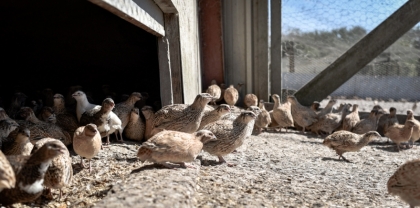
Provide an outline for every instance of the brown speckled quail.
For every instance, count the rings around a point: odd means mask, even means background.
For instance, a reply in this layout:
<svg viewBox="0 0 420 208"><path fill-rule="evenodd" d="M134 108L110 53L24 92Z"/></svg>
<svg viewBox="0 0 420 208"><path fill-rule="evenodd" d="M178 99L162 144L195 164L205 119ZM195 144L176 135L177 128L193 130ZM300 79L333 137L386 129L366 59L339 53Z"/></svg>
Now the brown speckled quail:
<svg viewBox="0 0 420 208"><path fill-rule="evenodd" d="M343 130L339 131L337 131L331 134L324 139L323 144L324 145L336 151L336 152L339 156L338 160L339 159L342 158L343 160L348 161L343 155L344 153L349 152L354 152L358 151L365 146L370 142L376 138L381 138L380 134L378 132L374 131L370 131L364 134L358 134L351 132Z"/></svg>
<svg viewBox="0 0 420 208"><path fill-rule="evenodd" d="M264 101L262 100L260 100L259 109L260 107L261 112L257 117L255 121L255 125L257 129L257 133L260 134L262 131L262 129L267 129L269 124L272 122L271 119L271 117L269 113L265 108Z"/></svg>
<svg viewBox="0 0 420 208"><path fill-rule="evenodd" d="M211 111L209 111L205 112L202 119L199 127L198 130L202 129L203 127L209 123L216 121L220 119L225 115L229 113L230 113L230 106L226 104L222 104L218 106Z"/></svg>
<svg viewBox="0 0 420 208"><path fill-rule="evenodd" d="M208 93L213 96L212 102L211 100L209 103L209 104L214 105L216 105L216 101L220 99L221 95L221 89L217 84L216 80L212 80L211 83L211 85L209 85L205 92Z"/></svg>
<svg viewBox="0 0 420 208"><path fill-rule="evenodd" d="M291 110L294 123L302 127L302 133L304 133L306 127L311 125L317 121L317 114L313 110L308 107L301 105L298 101L295 96L291 95L286 99L291 103Z"/></svg>
<svg viewBox="0 0 420 208"><path fill-rule="evenodd" d="M200 125L204 110L206 106L213 98L210 94L206 93L199 93L192 104L179 104L167 105L163 107L159 110L155 112L154 125L153 123L152 136L163 129L168 130L180 131L182 132L191 133L196 132Z"/></svg>
<svg viewBox="0 0 420 208"><path fill-rule="evenodd" d="M414 208L416 206L420 206L420 159L411 160L406 162L397 169L392 176L388 179L387 184L387 189L389 194L399 196L401 200L408 204L409 204L410 208Z"/></svg>
<svg viewBox="0 0 420 208"><path fill-rule="evenodd" d="M354 127L360 120L359 113L359 106L358 104L354 104L352 108L352 112L345 116L345 117L343 121L343 125L342 130L351 131Z"/></svg>
<svg viewBox="0 0 420 208"><path fill-rule="evenodd" d="M158 133L151 138L147 141L142 144L139 149L137 155L140 161L147 161L161 164L167 167L173 168L165 163L168 162L180 164L180 166L186 168L187 166L184 162L190 162L194 160L201 151L203 147L203 144L216 140L215 135L211 132L207 130L200 130L191 134L183 132L169 130L165 130Z"/></svg>
<svg viewBox="0 0 420 208"><path fill-rule="evenodd" d="M30 141L30 130L24 126L20 126L15 130L17 133L11 135L3 141L1 148L1 149L5 155L23 155L27 156L30 155L33 148L33 144Z"/></svg>
<svg viewBox="0 0 420 208"><path fill-rule="evenodd" d="M332 113L333 109L333 106L338 102L334 99L330 99L325 107L317 113L318 117L321 117L329 113Z"/></svg>
<svg viewBox="0 0 420 208"><path fill-rule="evenodd" d="M256 117L255 113L248 111L243 111L234 121L226 120L219 120L215 122L209 124L203 127L203 129L211 131L216 136L217 140L208 142L209 143L204 144L203 150L209 153L218 157L220 163L224 163L227 161L222 157L232 152L243 144L244 140L251 134L253 125L252 123L251 130L250 132L248 125L251 121L255 121ZM231 166L235 164L227 164Z"/></svg>
<svg viewBox="0 0 420 208"><path fill-rule="evenodd" d="M16 177L11 165L10 164L6 157L3 153L4 152L0 151L0 192L5 189L10 189L15 187L16 181Z"/></svg>
<svg viewBox="0 0 420 208"><path fill-rule="evenodd" d="M132 108L131 113L128 124L126 126L123 133L125 137L132 140L141 141L144 139L145 131L145 124L140 115L139 109L137 107L133 107L135 108Z"/></svg>
<svg viewBox="0 0 420 208"><path fill-rule="evenodd" d="M101 135L101 137L106 137L106 143L104 144L109 144L110 142L109 138L111 133L110 130L111 130L111 126L109 122L111 120L110 115L115 105L114 101L110 98L105 98L102 103L101 107L92 109L84 112L81 117L80 120L79 125L84 126L91 123L95 124Z"/></svg>
<svg viewBox="0 0 420 208"><path fill-rule="evenodd" d="M59 94L55 94L53 98L54 98L54 100L53 109L56 116L56 124L60 127L65 131L69 133L69 134L72 139L74 135L74 131L79 127L79 123L75 114L68 111L65 105L65 100L63 95Z"/></svg>
<svg viewBox="0 0 420 208"><path fill-rule="evenodd" d="M412 120L405 120L407 121L403 124L405 125L397 124L395 124L389 127L387 133L384 135L393 141L395 144L396 142L396 147L400 152L400 144L403 142L407 142L409 141L411 137L413 132L413 128L415 124Z"/></svg>
<svg viewBox="0 0 420 208"><path fill-rule="evenodd" d="M72 163L72 159L68 150L66 146L60 141L56 139L52 138L44 138L37 141L33 148L33 152L35 152L41 148L44 145L49 142L53 142L61 147L64 152L65 153L61 154L53 159L45 174L44 185L47 189L49 193L48 194L49 198L52 198L52 194L51 189L59 189L59 201L62 196L62 188L70 185L72 180L73 172Z"/></svg>
<svg viewBox="0 0 420 208"><path fill-rule="evenodd" d="M30 139L33 144L36 142L35 139L39 139L49 137L55 138L60 140L66 145L71 144L71 138L68 132L64 131L61 127L53 123L49 123L39 120L35 115L31 107L22 107L18 113L20 117L25 120L16 120L19 125L27 127L30 131Z"/></svg>
<svg viewBox="0 0 420 208"><path fill-rule="evenodd" d="M130 119L131 111L135 106L136 102L142 99L142 97L141 93L137 92L132 92L128 98L128 99L115 105L113 111L120 119L122 123L121 124L121 129L116 131L115 130L115 135L118 141L123 141L123 134L124 130L128 123Z"/></svg>
<svg viewBox="0 0 420 208"><path fill-rule="evenodd" d="M155 112L153 108L154 107L149 106L145 106L141 109L143 116L144 114L145 119L145 123L146 123L144 136L145 140L147 140L152 136L151 134L152 128L153 130L154 116L155 118L154 114Z"/></svg>
<svg viewBox="0 0 420 208"><path fill-rule="evenodd" d="M50 123L56 123L56 116L54 111L52 107L46 106L45 106L41 108L37 117L38 117L39 120Z"/></svg>
<svg viewBox="0 0 420 208"><path fill-rule="evenodd" d="M418 141L420 138L420 121L414 118L414 115L412 110L407 110L407 116L406 120L409 120L413 122L414 123L413 130L411 137L409 141L409 147L412 148L414 144L414 142ZM398 124L398 119L397 122Z"/></svg>
<svg viewBox="0 0 420 208"><path fill-rule="evenodd" d="M62 154L66 151L62 147L54 142L48 142L40 149L29 156L18 155L14 155L6 156L10 163L15 173L16 177L16 184L14 188L10 189L4 189L0 194L0 203L4 206L8 206L15 203L20 203L31 202L38 198L42 193L44 189L44 180L45 174L53 159L61 154Z"/></svg>
<svg viewBox="0 0 420 208"><path fill-rule="evenodd" d="M250 94L246 94L243 101L244 101L245 108L247 108L251 106L258 106L258 98L255 94L249 93Z"/></svg>
<svg viewBox="0 0 420 208"><path fill-rule="evenodd" d="M271 96L274 102L273 111L272 115L277 124L279 124L274 127L282 128L285 128L287 133L289 127L293 127L294 121L293 119L291 107L292 107L291 103L289 101L283 102L285 103L280 103L280 97L278 94L274 94Z"/></svg>
<svg viewBox="0 0 420 208"><path fill-rule="evenodd" d="M375 131L377 130L379 118L383 115L383 111L373 110L371 110L371 111L368 118L362 119L358 122L355 125L352 130L352 132L359 134L363 134L369 131Z"/></svg>
<svg viewBox="0 0 420 208"><path fill-rule="evenodd" d="M231 106L231 107L235 105L239 98L239 93L237 89L232 85L229 86L229 87L225 89L224 94L224 99L227 104Z"/></svg>
<svg viewBox="0 0 420 208"><path fill-rule="evenodd" d="M83 157L89 160L89 172L91 172L91 159L96 156L99 152L101 150L102 146L101 136L97 127L95 124L90 123L85 126L82 126L78 128L75 132L73 140L73 148L77 155L78 154L81 158L81 166L85 168L87 167L84 164Z"/></svg>

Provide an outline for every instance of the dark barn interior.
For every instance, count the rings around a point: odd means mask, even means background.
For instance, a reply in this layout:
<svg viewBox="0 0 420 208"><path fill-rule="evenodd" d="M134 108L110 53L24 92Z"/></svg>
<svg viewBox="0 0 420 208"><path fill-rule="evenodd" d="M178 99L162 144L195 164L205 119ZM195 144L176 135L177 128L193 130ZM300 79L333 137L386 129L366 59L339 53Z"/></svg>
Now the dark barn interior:
<svg viewBox="0 0 420 208"><path fill-rule="evenodd" d="M152 105L160 100L160 93L159 72L156 37L96 5L85 0L48 0L38 1L22 0L18 1L7 0L0 3L0 48L2 56L2 82L0 82L0 96L2 100L1 107L7 108L14 93L19 90L28 96L26 103L33 99L38 99L43 89L48 88L52 89L54 93L69 94L69 87L79 85L92 98L91 103L100 104L108 93L103 92L103 86L108 85L114 93L113 97L116 103L120 102L123 94L129 94L134 91L141 92L148 92L149 96L147 104Z"/></svg>

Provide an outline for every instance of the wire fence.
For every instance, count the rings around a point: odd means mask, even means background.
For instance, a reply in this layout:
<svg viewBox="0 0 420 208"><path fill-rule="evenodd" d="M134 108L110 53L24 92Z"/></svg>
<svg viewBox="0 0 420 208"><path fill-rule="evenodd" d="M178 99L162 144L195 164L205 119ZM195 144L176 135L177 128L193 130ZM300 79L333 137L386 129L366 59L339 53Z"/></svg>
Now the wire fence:
<svg viewBox="0 0 420 208"><path fill-rule="evenodd" d="M341 1L331 0L282 0L282 89L298 90L329 65L405 3L408 0L345 0ZM395 99L420 100L420 24L418 24L362 69L352 78L331 94L332 96L365 97L384 99L390 98Z"/></svg>

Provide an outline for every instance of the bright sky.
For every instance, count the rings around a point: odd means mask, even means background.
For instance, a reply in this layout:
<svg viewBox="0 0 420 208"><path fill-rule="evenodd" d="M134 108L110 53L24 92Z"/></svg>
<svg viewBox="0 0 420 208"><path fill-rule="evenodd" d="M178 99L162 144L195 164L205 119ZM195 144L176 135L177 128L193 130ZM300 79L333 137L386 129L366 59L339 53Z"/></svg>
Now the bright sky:
<svg viewBox="0 0 420 208"><path fill-rule="evenodd" d="M289 32L291 28L299 28L300 30L305 32L319 30L328 30L344 27L362 26L369 32L404 4L408 0L282 0L282 30L285 32Z"/></svg>

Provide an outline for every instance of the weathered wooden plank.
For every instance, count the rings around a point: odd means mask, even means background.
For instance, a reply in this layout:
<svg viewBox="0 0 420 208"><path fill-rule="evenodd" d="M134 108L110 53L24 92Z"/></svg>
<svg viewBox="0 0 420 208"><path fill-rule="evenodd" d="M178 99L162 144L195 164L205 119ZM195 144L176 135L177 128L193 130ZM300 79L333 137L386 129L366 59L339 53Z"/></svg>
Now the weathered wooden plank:
<svg viewBox="0 0 420 208"><path fill-rule="evenodd" d="M322 100L337 89L377 56L385 50L402 36L420 21L420 0L409 0L389 17L368 34L364 37L334 62L320 73L313 79L295 93L295 95L301 104L309 106L314 100Z"/></svg>
<svg viewBox="0 0 420 208"><path fill-rule="evenodd" d="M271 55L270 62L270 75L271 83L270 90L271 94L277 94L281 97L281 93L282 93L281 89L282 85L281 80L282 80L281 65L281 12L281 0L271 0L271 26L270 24L271 30L271 44L270 57Z"/></svg>
<svg viewBox="0 0 420 208"><path fill-rule="evenodd" d="M91 2L113 13L123 19L159 37L165 36L164 23L163 13L162 12L153 0L92 0L88 0Z"/></svg>
<svg viewBox="0 0 420 208"><path fill-rule="evenodd" d="M261 99L268 101L269 91L269 45L268 41L269 37L268 32L268 11L269 9L267 0L254 0L253 3L253 54L254 60L253 64L254 86L254 93Z"/></svg>
<svg viewBox="0 0 420 208"><path fill-rule="evenodd" d="M180 47L181 59L183 91L183 98L184 103L192 103L194 100L197 94L201 92L201 72L199 39L198 24L198 18L197 3L195 0L191 1L179 0L171 0L174 4L178 11L179 25L179 35Z"/></svg>
<svg viewBox="0 0 420 208"><path fill-rule="evenodd" d="M169 42L167 38L168 37L161 37L159 38L158 39L158 50L159 66L160 88L160 92L161 102L162 106L173 104L173 97L172 82L170 56Z"/></svg>
<svg viewBox="0 0 420 208"><path fill-rule="evenodd" d="M177 14L164 14L166 28L165 26L166 38L168 39L169 45L170 67L171 75L171 79L170 83L172 87L172 96L174 104L178 104L183 103L183 90L182 73L180 48L180 44L179 37L180 39L179 23L179 19Z"/></svg>
<svg viewBox="0 0 420 208"><path fill-rule="evenodd" d="M164 13L178 13L178 12L175 6L171 0L154 0L154 1L159 7L163 12Z"/></svg>
<svg viewBox="0 0 420 208"><path fill-rule="evenodd" d="M221 0L198 0L199 8L200 31L202 59L203 84L202 88L204 90L211 84L212 79L216 80L218 84L224 82L223 55L222 32L222 15L221 17L222 5Z"/></svg>
<svg viewBox="0 0 420 208"><path fill-rule="evenodd" d="M236 105L240 106L244 103L242 99L246 93L251 93L253 84L252 75L252 1L222 1L223 5L223 35L224 57L225 83L229 86L231 84L235 86L239 83L246 83L239 92L240 94L240 98Z"/></svg>

